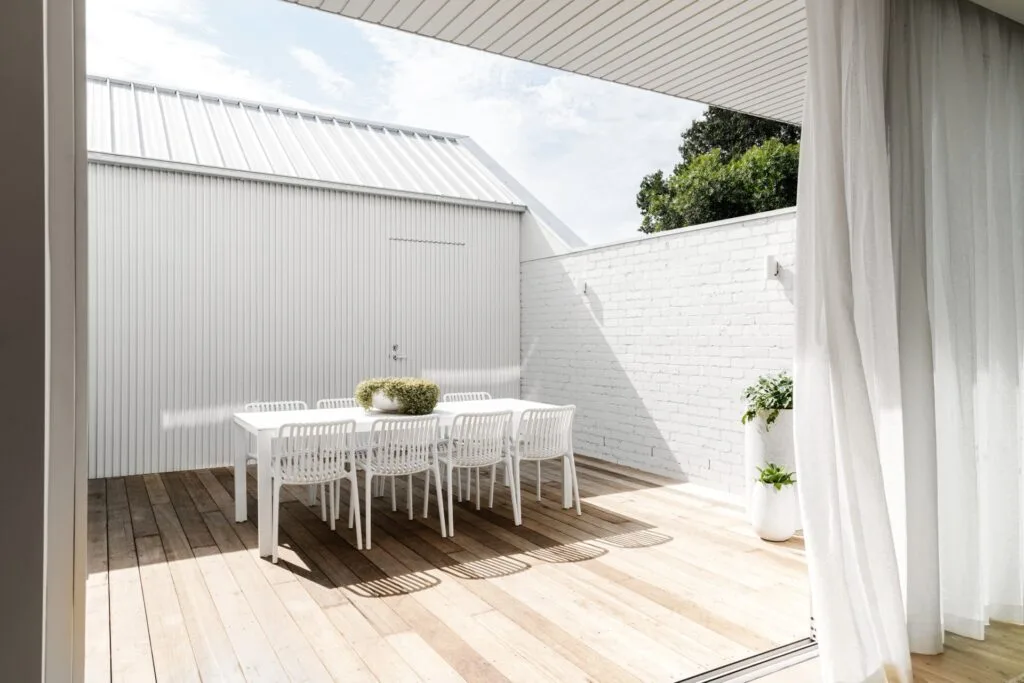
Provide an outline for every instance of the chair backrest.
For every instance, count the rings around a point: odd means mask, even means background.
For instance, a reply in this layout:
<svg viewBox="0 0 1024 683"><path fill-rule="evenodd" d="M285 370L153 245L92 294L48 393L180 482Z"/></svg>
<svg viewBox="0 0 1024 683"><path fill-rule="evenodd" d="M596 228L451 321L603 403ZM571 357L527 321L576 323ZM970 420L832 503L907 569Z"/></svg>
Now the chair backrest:
<svg viewBox="0 0 1024 683"><path fill-rule="evenodd" d="M513 415L512 411L474 414L461 414L456 416L451 429L448 454L453 463L462 466L481 466L495 464L503 460L508 442Z"/></svg>
<svg viewBox="0 0 1024 683"><path fill-rule="evenodd" d="M274 412L300 410L304 410L308 409L308 405L303 401L278 401L276 402L256 402L250 403L245 406L245 412Z"/></svg>
<svg viewBox="0 0 1024 683"><path fill-rule="evenodd" d="M317 409L333 409L356 408L357 403L354 397L346 397L344 398L328 398L318 400L316 405Z"/></svg>
<svg viewBox="0 0 1024 683"><path fill-rule="evenodd" d="M376 420L371 427L369 445L373 472L380 474L406 474L425 470L430 466L438 438L438 420L437 416L426 416L386 418Z"/></svg>
<svg viewBox="0 0 1024 683"><path fill-rule="evenodd" d="M484 400L491 400L492 396L487 392L457 392L444 394L442 398L442 402L458 402Z"/></svg>
<svg viewBox="0 0 1024 683"><path fill-rule="evenodd" d="M554 408L530 409L523 412L518 427L517 439L519 443L522 457L537 459L557 457L568 453L572 447L572 430L575 405L568 405Z"/></svg>
<svg viewBox="0 0 1024 683"><path fill-rule="evenodd" d="M327 423L289 424L282 426L278 437L272 441L272 453L276 456L279 470L283 480L294 482L322 482L336 479L349 473L354 466L353 451L356 424L354 420Z"/></svg>

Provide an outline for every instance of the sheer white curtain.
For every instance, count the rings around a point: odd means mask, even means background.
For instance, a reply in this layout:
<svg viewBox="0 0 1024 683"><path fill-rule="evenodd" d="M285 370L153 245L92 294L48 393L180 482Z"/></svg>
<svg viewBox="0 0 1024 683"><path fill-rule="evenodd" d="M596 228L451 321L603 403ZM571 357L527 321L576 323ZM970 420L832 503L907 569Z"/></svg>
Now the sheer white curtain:
<svg viewBox="0 0 1024 683"><path fill-rule="evenodd" d="M825 678L830 681L910 681L909 651L940 652L943 628L981 639L988 620L1024 620L1024 266L1024 27L961 0L824 0L807 3L809 66L798 210L796 409L797 451L813 590Z"/></svg>
<svg viewBox="0 0 1024 683"><path fill-rule="evenodd" d="M891 42L890 72L893 197L915 210L893 215L893 226L907 254L924 266L934 385L905 384L904 405L933 405L934 447L926 479L937 479L937 519L915 519L910 531L937 529L938 553L913 557L923 571L907 588L930 594L941 611L945 630L980 639L989 618L1020 623L1024 618L1024 490L1022 446L1024 335L1024 27L962 0L906 0L894 4L894 25L908 28ZM924 347L900 351L928 356Z"/></svg>

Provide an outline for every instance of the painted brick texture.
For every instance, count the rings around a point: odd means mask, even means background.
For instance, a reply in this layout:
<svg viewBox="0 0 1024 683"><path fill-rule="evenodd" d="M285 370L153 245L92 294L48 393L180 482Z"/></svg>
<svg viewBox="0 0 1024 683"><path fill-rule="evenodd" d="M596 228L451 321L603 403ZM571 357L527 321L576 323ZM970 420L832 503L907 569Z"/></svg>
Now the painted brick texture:
<svg viewBox="0 0 1024 683"><path fill-rule="evenodd" d="M523 263L521 269L521 390L522 398L577 406L574 448L579 453L657 473L681 478L732 493L743 492L742 390L762 372L791 368L794 333L793 272L795 212L789 209ZM765 278L765 256L776 256L781 268L779 280Z"/></svg>

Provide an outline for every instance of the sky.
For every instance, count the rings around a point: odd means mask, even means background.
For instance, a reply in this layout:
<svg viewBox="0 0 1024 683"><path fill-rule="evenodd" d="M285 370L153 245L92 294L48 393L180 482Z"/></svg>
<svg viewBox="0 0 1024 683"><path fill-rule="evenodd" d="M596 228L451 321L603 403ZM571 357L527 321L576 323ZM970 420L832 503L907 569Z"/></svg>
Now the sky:
<svg viewBox="0 0 1024 683"><path fill-rule="evenodd" d="M339 17L277 0L87 0L87 68L90 74L138 81L391 123L468 135L587 243L596 244L635 236L641 219L634 200L642 177L657 168L670 169L678 160L679 133L704 112L704 105L563 72Z"/></svg>

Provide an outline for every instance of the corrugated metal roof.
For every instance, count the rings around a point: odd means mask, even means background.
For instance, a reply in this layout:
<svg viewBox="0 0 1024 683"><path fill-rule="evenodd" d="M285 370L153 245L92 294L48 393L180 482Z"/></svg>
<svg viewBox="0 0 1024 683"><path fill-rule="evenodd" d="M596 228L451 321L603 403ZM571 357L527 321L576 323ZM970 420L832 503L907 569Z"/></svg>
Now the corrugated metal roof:
<svg viewBox="0 0 1024 683"><path fill-rule="evenodd" d="M93 152L361 186L509 204L526 204L507 188L462 141L464 136L355 120L155 86L90 76L88 80L88 150Z"/></svg>
<svg viewBox="0 0 1024 683"><path fill-rule="evenodd" d="M471 2L452 0L286 0L333 13L580 74L785 121L800 123L807 56L804 0L650 0L627 2L619 0L511 0Z"/></svg>

